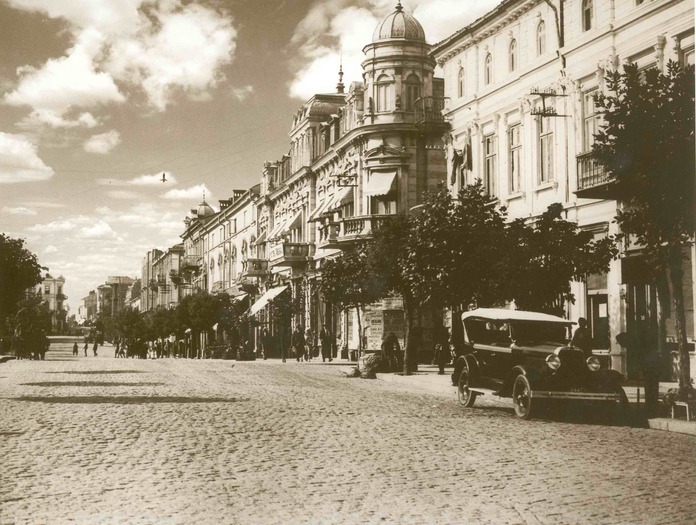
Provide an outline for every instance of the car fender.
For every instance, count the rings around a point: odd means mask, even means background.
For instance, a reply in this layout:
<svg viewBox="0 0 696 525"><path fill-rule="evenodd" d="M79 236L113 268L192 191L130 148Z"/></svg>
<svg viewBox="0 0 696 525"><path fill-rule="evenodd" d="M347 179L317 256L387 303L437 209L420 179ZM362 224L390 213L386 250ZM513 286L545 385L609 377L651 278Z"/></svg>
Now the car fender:
<svg viewBox="0 0 696 525"><path fill-rule="evenodd" d="M475 386L479 377L479 369L478 362L473 354L467 354L457 358L452 376L452 380L455 385L458 383L460 373L464 366L467 365L469 369L469 382L470 386Z"/></svg>
<svg viewBox="0 0 696 525"><path fill-rule="evenodd" d="M498 391L497 395L504 397L510 397L512 394L512 390L515 380L518 375L524 375L528 377L530 384L534 385L541 377L541 373L535 369L526 367L521 365L518 365L512 368L512 369L504 381L502 386Z"/></svg>

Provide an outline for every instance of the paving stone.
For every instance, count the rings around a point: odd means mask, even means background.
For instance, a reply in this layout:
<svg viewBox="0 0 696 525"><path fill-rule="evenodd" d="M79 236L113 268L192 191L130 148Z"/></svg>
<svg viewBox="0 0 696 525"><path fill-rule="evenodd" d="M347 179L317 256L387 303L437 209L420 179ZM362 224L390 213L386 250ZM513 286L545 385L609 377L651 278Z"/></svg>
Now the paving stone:
<svg viewBox="0 0 696 525"><path fill-rule="evenodd" d="M100 349L100 356L71 358L68 345L50 349L46 362L14 361L3 364L0 388L0 445L3 457L0 490L0 523L257 524L559 524L620 524L693 523L696 516L693 489L696 485L696 437L627 427L539 420L519 421L505 404L485 403L470 409L461 408L453 397L415 391L402 384L343 377L338 367L301 363L113 359L113 350Z"/></svg>

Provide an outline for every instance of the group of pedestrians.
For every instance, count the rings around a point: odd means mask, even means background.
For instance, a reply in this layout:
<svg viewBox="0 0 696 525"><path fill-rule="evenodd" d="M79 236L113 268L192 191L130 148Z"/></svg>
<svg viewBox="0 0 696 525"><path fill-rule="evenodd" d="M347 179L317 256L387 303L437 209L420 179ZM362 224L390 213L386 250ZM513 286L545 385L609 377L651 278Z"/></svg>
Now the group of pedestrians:
<svg viewBox="0 0 696 525"><path fill-rule="evenodd" d="M311 361L313 357L317 357L315 339L312 331L309 327L304 332L301 326L298 326L292 335L291 342L294 356L297 362L307 362ZM332 341L332 337L327 327L322 327L319 334L319 345L321 354L322 362L333 361Z"/></svg>
<svg viewBox="0 0 696 525"><path fill-rule="evenodd" d="M85 358L88 356L89 340L85 337L83 349ZM99 354L97 353L99 345L98 341L95 340L92 347L93 354L96 358ZM72 356L78 356L79 352L78 342L75 342L72 349Z"/></svg>

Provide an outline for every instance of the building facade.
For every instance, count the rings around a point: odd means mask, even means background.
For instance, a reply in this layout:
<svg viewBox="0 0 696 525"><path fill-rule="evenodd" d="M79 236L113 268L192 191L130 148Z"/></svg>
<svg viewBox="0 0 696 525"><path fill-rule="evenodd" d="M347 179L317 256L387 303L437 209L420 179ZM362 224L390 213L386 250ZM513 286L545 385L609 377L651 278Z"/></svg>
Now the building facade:
<svg viewBox="0 0 696 525"><path fill-rule="evenodd" d="M536 218L553 202L563 203L566 218L599 237L619 233L614 219L623 204L612 197L610 178L588 157L600 120L595 108L593 95L606 91L605 75L627 63L637 63L640 68L656 67L664 71L668 59L693 64L694 50L694 22L693 1L569 0L558 5L537 0L507 0L478 20L436 45L432 54L445 73L447 104L444 114L453 127L448 139L448 185L454 193L464 184L481 179L489 194L507 207L510 218ZM655 288L642 263L640 247L626 241L622 246L621 258L612 262L607 274L587 276L586 281L572 284L576 302L567 306L569 319L588 318L598 353L609 353L612 366L632 378L638 374L637 364L628 359L614 337L621 332L629 332L639 339L642 348L658 345L658 316L667 318L667 349L676 336L671 312L659 312ZM685 293L688 338L694 348L694 284L696 254L693 246L685 254Z"/></svg>
<svg viewBox="0 0 696 525"><path fill-rule="evenodd" d="M65 328L65 322L68 309L64 308L67 297L64 293L65 278L63 276L53 277L47 272L41 283L36 285L34 291L37 296L41 297L42 301L46 304L51 313L52 323L52 328L54 333L61 333Z"/></svg>

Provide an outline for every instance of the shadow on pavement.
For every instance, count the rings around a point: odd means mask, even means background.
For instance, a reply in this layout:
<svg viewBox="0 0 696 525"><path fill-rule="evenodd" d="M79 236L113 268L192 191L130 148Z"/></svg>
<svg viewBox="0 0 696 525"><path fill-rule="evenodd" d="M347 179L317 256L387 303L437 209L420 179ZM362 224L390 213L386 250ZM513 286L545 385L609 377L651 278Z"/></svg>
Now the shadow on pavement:
<svg viewBox="0 0 696 525"><path fill-rule="evenodd" d="M161 382L108 382L86 381L68 381L64 382L56 381L48 381L44 382L40 382L22 383L19 385L28 386L55 387L56 386L129 386L159 386L165 384Z"/></svg>
<svg viewBox="0 0 696 525"><path fill-rule="evenodd" d="M8 398L17 401L41 402L44 403L57 404L61 403L66 404L132 404L165 403L189 404L200 403L231 403L243 401L247 401L247 399L226 398L206 398L184 397L165 397L143 396L77 396L59 397L23 396L15 398Z"/></svg>
<svg viewBox="0 0 696 525"><path fill-rule="evenodd" d="M113 370L109 371L105 370L98 371L55 371L43 372L49 374L63 374L92 375L99 375L122 374L127 374L148 373L148 372L137 370Z"/></svg>

